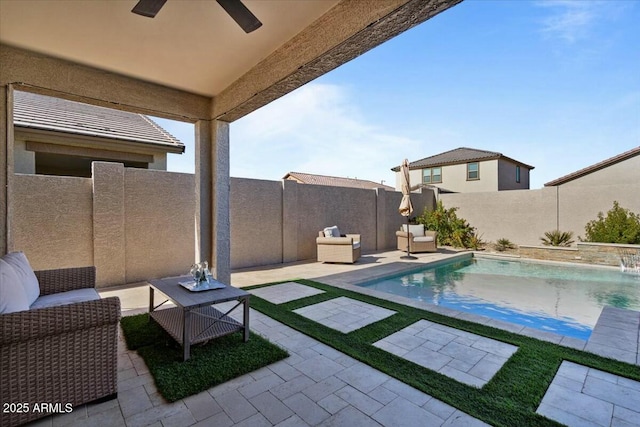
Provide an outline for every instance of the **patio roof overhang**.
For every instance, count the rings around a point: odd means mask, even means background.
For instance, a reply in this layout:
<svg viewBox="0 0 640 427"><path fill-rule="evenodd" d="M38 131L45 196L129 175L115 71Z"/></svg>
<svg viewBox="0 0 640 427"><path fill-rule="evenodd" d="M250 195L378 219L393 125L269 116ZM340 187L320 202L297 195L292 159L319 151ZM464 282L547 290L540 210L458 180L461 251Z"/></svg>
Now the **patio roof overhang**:
<svg viewBox="0 0 640 427"><path fill-rule="evenodd" d="M462 1L458 0L309 0L302 2L274 0L244 0L245 5L263 22L263 27L247 35L214 2L169 1L153 20L130 13L137 0L96 0L91 2L34 0L23 2L0 0L0 139L0 194L0 246L3 251L18 249L11 246L11 189L13 148L12 89L20 89L103 106L196 123L196 177L199 202L200 253L202 257L213 261L226 276L229 270L228 209L228 123L246 115Z"/></svg>

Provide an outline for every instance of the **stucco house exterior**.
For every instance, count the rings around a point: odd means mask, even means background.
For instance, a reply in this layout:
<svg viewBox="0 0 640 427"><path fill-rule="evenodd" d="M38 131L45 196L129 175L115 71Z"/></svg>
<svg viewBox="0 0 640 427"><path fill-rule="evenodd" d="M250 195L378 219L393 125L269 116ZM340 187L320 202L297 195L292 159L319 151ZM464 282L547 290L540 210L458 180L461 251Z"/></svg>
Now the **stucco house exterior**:
<svg viewBox="0 0 640 427"><path fill-rule="evenodd" d="M530 183L530 172L534 167L496 152L463 147L414 161L409 163L412 187L418 184L436 188L441 192L452 193L491 192L496 191L529 189ZM396 173L396 189L400 190L401 186L400 173L400 165L390 169Z"/></svg>
<svg viewBox="0 0 640 427"><path fill-rule="evenodd" d="M91 177L91 162L96 161L112 161L122 163L127 167L133 167L157 170L166 170L168 153L182 154L185 148L183 143L162 128L145 115L133 113L22 91L15 91L14 98L14 167L16 173Z"/></svg>
<svg viewBox="0 0 640 427"><path fill-rule="evenodd" d="M627 184L635 182L640 182L640 146L639 146L615 156L566 175L544 184L545 187L581 187L611 185Z"/></svg>
<svg viewBox="0 0 640 427"><path fill-rule="evenodd" d="M285 180L292 180L302 184L323 185L327 186L346 187L368 189L382 188L388 191L396 191L394 187L368 180L363 180L355 178L349 178L320 175L297 172L289 172L282 178Z"/></svg>

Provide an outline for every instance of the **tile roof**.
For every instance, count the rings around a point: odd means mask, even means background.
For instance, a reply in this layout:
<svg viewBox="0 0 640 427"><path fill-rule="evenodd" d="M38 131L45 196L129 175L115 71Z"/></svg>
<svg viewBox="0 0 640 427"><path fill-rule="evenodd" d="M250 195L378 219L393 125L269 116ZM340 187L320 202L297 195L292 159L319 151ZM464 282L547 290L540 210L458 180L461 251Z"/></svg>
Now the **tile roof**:
<svg viewBox="0 0 640 427"><path fill-rule="evenodd" d="M633 157L640 155L640 146L592 165L543 184L546 186L555 186L563 184L607 167Z"/></svg>
<svg viewBox="0 0 640 427"><path fill-rule="evenodd" d="M395 188L390 186L379 183L373 181L356 179L357 178L347 178L318 175L296 172L288 172L282 179L292 179L302 183L307 184L331 186L344 187L361 188L366 189L383 188L388 191L395 191Z"/></svg>
<svg viewBox="0 0 640 427"><path fill-rule="evenodd" d="M146 116L134 113L76 102L58 98L20 91L14 91L14 125L19 127L113 139L130 141L160 146L168 151L180 153L184 152L184 144Z"/></svg>
<svg viewBox="0 0 640 427"><path fill-rule="evenodd" d="M508 157L498 152L474 149L465 147L458 148L409 163L410 169L419 169L427 167L450 165L478 161L490 160L502 158L516 163L531 169L535 168L534 167ZM397 172L401 169L399 165L390 170Z"/></svg>

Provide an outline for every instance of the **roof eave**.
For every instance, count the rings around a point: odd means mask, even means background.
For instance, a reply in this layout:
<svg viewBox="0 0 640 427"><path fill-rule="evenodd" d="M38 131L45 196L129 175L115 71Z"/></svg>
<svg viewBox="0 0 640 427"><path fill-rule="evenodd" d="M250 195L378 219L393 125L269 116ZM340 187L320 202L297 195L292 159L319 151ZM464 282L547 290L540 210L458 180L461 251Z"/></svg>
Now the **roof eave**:
<svg viewBox="0 0 640 427"><path fill-rule="evenodd" d="M23 132L36 134L57 136L58 137L63 136L67 138L87 140L87 139L103 141L118 141L124 143L132 143L139 144L148 148L154 148L158 150L173 154L184 154L185 148L183 142L172 144L132 138L116 138L98 134L91 132L66 132L58 130L49 129L46 127L29 125L22 123L15 123L14 126L21 129Z"/></svg>
<svg viewBox="0 0 640 427"><path fill-rule="evenodd" d="M154 149L154 151L161 151L173 154L182 154L186 151L183 143L176 144L172 144L125 138L114 138L102 135L97 135L90 132L83 133L79 132L71 133L44 128L40 126L32 126L16 123L14 126L21 129L22 132L30 133L51 135L59 138L62 137L73 140L90 140L106 142L117 142L121 144L136 144L137 148L143 147L149 149Z"/></svg>

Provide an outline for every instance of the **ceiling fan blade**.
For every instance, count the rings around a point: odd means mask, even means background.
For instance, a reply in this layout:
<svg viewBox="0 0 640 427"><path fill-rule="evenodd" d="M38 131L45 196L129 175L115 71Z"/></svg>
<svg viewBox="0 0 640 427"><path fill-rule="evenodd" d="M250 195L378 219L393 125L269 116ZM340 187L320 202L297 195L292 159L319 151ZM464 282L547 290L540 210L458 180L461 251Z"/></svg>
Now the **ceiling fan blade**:
<svg viewBox="0 0 640 427"><path fill-rule="evenodd" d="M146 17L154 18L163 6L167 0L140 0L132 10L132 12Z"/></svg>
<svg viewBox="0 0 640 427"><path fill-rule="evenodd" d="M239 0L216 0L224 9L247 34L257 29L263 25L252 12Z"/></svg>

